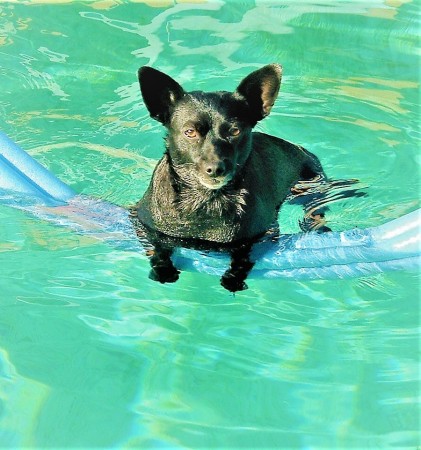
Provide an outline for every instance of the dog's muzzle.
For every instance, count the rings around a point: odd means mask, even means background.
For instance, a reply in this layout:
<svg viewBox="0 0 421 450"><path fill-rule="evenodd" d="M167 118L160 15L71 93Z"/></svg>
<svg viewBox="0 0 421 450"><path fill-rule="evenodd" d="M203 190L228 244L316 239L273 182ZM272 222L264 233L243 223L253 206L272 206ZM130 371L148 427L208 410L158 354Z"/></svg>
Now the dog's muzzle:
<svg viewBox="0 0 421 450"><path fill-rule="evenodd" d="M201 163L200 173L198 176L200 183L204 186L209 189L219 189L224 186L232 179L232 175L230 169L231 166L229 162L225 160L220 159L215 161L209 162L209 161Z"/></svg>
<svg viewBox="0 0 421 450"><path fill-rule="evenodd" d="M230 175L215 177L200 175L198 179L201 185L202 185L208 189L215 190L219 189L225 186L232 178Z"/></svg>

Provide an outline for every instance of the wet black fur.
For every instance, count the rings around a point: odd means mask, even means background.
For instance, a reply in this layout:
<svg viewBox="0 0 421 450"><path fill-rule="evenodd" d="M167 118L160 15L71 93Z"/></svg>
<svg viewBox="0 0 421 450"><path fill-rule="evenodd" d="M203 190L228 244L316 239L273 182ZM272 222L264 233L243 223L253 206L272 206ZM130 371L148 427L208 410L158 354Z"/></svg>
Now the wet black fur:
<svg viewBox="0 0 421 450"><path fill-rule="evenodd" d="M276 222L279 208L291 192L291 187L299 180L322 179L324 175L318 158L303 148L279 138L252 131L257 122L269 114L279 90L283 70L276 64L271 64L253 72L242 81L234 92L187 92L175 81L165 74L150 67L142 67L138 74L143 99L152 117L162 123L167 129L165 153L155 169L148 189L136 206L137 218L146 229L155 248L151 261L151 278L161 282L177 281L179 272L170 260L175 246L196 242L226 247L231 252L231 263L221 280L223 286L232 292L246 288L245 280L253 265L249 257L252 244Z"/></svg>

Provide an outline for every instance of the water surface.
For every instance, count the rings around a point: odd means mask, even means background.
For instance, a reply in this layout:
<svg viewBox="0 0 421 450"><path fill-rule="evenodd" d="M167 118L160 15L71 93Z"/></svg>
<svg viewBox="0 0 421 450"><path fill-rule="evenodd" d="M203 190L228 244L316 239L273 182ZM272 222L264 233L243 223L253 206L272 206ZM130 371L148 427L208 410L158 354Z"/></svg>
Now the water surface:
<svg viewBox="0 0 421 450"><path fill-rule="evenodd" d="M414 450L419 444L419 275L399 271L352 279L311 281L249 280L249 290L232 296L221 288L215 276L184 272L178 284L162 286L147 279L148 263L144 256L119 249L2 205L0 252L1 313L0 318L0 445L5 448L93 448L250 449L397 448ZM111 1L65 3L17 2L0 3L0 128L78 192L128 206L140 197L163 150L163 127L149 118L138 89L135 72L141 65L151 65L175 77L186 89L233 90L245 75L266 63L279 62L284 66L283 87L272 113L257 129L304 145L321 159L328 175L334 178L359 178L368 195L332 203L329 222L333 230L375 226L419 208L419 7L413 1L229 1L128 3ZM279 214L283 232L299 232L300 207L288 205Z"/></svg>

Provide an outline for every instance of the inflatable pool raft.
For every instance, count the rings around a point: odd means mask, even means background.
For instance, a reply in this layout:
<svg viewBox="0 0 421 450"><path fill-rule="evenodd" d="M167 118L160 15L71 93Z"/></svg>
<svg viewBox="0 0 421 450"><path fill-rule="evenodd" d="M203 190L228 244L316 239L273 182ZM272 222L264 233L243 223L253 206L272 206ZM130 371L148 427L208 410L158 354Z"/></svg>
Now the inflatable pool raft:
<svg viewBox="0 0 421 450"><path fill-rule="evenodd" d="M419 270L421 259L421 209L376 227L318 234L314 233L282 235L274 241L256 243L251 256L256 263L249 277L272 278L277 277L299 279L322 279L336 277L340 278L365 275L391 270ZM78 232L89 234L122 249L140 251L141 245L135 234L126 209L101 200L77 195L71 188L56 177L4 134L0 132L0 201L10 206L23 209L42 218L74 229ZM176 252L173 259L176 266L183 270L193 270L221 276L227 268L228 256L222 253L208 253L182 248Z"/></svg>

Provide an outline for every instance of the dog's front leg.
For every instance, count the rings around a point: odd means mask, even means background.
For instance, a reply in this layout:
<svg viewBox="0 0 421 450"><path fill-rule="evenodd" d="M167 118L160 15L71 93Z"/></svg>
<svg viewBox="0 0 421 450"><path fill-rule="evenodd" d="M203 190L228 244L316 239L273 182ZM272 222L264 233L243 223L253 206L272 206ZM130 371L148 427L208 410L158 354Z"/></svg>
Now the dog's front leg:
<svg viewBox="0 0 421 450"><path fill-rule="evenodd" d="M245 281L254 264L250 259L250 254L253 243L244 243L230 250L231 258L230 267L224 274L221 279L221 285L230 292L234 292L247 289L248 287Z"/></svg>
<svg viewBox="0 0 421 450"><path fill-rule="evenodd" d="M174 250L174 246L163 242L163 235L156 231L145 227L139 219L138 216L138 209L132 206L129 210L129 218L132 223L137 236L141 244L150 260L151 270L149 274L149 278L160 283L165 283L174 282L178 280L179 271L174 266L171 259L172 254Z"/></svg>
<svg viewBox="0 0 421 450"><path fill-rule="evenodd" d="M149 274L149 278L155 281L162 283L171 283L177 281L179 277L179 271L175 267L171 259L174 248L164 247L159 245L155 245L154 250L150 250L150 260L151 270Z"/></svg>

